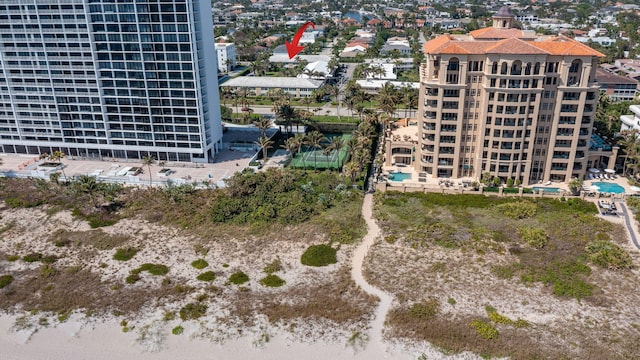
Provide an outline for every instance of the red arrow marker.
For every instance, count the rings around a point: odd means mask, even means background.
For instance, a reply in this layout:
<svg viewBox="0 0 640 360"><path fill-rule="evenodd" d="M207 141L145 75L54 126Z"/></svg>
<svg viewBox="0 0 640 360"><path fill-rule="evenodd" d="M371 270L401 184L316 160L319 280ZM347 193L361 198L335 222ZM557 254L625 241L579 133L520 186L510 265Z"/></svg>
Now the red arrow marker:
<svg viewBox="0 0 640 360"><path fill-rule="evenodd" d="M306 28L310 26L315 29L315 24L312 22L306 22L300 27L294 36L292 42L290 43L286 41L285 42L289 57L291 59L297 55L301 51L304 49L304 46L299 46L298 44Z"/></svg>

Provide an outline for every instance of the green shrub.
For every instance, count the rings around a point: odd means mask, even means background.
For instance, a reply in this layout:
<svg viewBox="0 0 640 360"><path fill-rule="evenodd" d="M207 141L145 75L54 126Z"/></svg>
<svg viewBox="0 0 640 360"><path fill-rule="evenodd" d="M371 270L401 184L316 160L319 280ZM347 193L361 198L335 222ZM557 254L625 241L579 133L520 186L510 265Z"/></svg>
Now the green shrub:
<svg viewBox="0 0 640 360"><path fill-rule="evenodd" d="M515 219L522 219L532 217L536 215L537 205L533 203L526 201L521 201L517 202L510 202L502 204L496 205L496 209L502 213L506 216Z"/></svg>
<svg viewBox="0 0 640 360"><path fill-rule="evenodd" d="M629 269L632 265L632 260L629 254L623 249L617 245L609 241L603 240L595 241L590 242L586 245L585 250L588 255L589 259L592 263L604 268L615 270L622 269Z"/></svg>
<svg viewBox="0 0 640 360"><path fill-rule="evenodd" d="M209 271L202 273L196 277L197 279L197 280L209 282L214 281L216 277L215 273L212 271Z"/></svg>
<svg viewBox="0 0 640 360"><path fill-rule="evenodd" d="M50 264L55 263L58 259L56 256L52 255L44 255L40 253L30 253L32 254L25 255L23 258L24 261L29 263L36 262L41 262L46 264Z"/></svg>
<svg viewBox="0 0 640 360"><path fill-rule="evenodd" d="M133 273L126 277L125 282L128 284L133 284L140 280L140 275L137 273L133 274Z"/></svg>
<svg viewBox="0 0 640 360"><path fill-rule="evenodd" d="M434 317L438 314L440 310L440 306L439 302L435 299L428 299L430 300L420 303L416 303L410 306L408 310L409 314L413 317L423 320L428 320Z"/></svg>
<svg viewBox="0 0 640 360"><path fill-rule="evenodd" d="M23 256L23 261L31 263L34 262L38 262L42 260L43 256L41 253L33 253Z"/></svg>
<svg viewBox="0 0 640 360"><path fill-rule="evenodd" d="M546 230L539 228L525 227L521 227L517 229L517 233L523 241L524 241L530 246L536 249L542 249L548 242L548 236Z"/></svg>
<svg viewBox="0 0 640 360"><path fill-rule="evenodd" d="M131 271L130 275L125 279L126 283L132 284L140 280L140 275L139 275L142 271L146 271L153 275L157 276L166 275L170 269L166 266L161 264L156 264L146 263Z"/></svg>
<svg viewBox="0 0 640 360"><path fill-rule="evenodd" d="M270 264L266 265L263 271L268 274L272 274L281 270L282 270L282 264L280 260L281 259L274 259Z"/></svg>
<svg viewBox="0 0 640 360"><path fill-rule="evenodd" d="M499 335L499 333L497 329L486 321L476 319L476 320L471 321L470 326L474 328L479 336L483 338L488 340L497 339Z"/></svg>
<svg viewBox="0 0 640 360"><path fill-rule="evenodd" d="M200 259L193 261L191 264L193 267L199 270L203 269L209 265L204 259Z"/></svg>
<svg viewBox="0 0 640 360"><path fill-rule="evenodd" d="M181 320L185 321L190 320L194 320L199 318L205 315L208 308L207 305L200 303L189 303L180 309L179 313Z"/></svg>
<svg viewBox="0 0 640 360"><path fill-rule="evenodd" d="M278 276L274 274L270 274L263 278L259 281L263 286L270 287L278 287L283 286L286 282Z"/></svg>
<svg viewBox="0 0 640 360"><path fill-rule="evenodd" d="M14 262L20 259L20 256L18 255L6 255L5 258L6 261L10 262Z"/></svg>
<svg viewBox="0 0 640 360"><path fill-rule="evenodd" d="M301 262L303 265L319 267L337 263L337 258L336 256L337 250L328 245L324 244L318 245L312 245L302 254L301 258Z"/></svg>
<svg viewBox="0 0 640 360"><path fill-rule="evenodd" d="M175 335L180 335L184 332L184 328L182 326L178 325L172 329L172 334Z"/></svg>
<svg viewBox="0 0 640 360"><path fill-rule="evenodd" d="M239 271L234 273L230 276L228 282L234 284L239 285L245 283L249 281L249 279L248 275L241 271Z"/></svg>
<svg viewBox="0 0 640 360"><path fill-rule="evenodd" d="M145 271L149 272L150 274L158 276L165 275L168 273L169 269L167 266L160 264L156 264L146 263L141 265L138 269L134 270L134 272L138 272Z"/></svg>
<svg viewBox="0 0 640 360"><path fill-rule="evenodd" d="M0 276L0 289L1 289L11 284L14 280L13 276L11 275L4 275Z"/></svg>
<svg viewBox="0 0 640 360"><path fill-rule="evenodd" d="M117 249L116 253L115 253L113 258L116 260L121 261L127 261L131 259L132 257L136 255L139 250L135 248L129 247L125 248L123 248Z"/></svg>

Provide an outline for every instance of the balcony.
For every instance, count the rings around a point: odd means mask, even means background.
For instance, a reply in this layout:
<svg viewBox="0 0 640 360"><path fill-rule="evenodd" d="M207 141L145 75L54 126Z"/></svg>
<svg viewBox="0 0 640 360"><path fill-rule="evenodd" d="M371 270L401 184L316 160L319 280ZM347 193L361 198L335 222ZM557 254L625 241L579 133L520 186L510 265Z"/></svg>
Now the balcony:
<svg viewBox="0 0 640 360"><path fill-rule="evenodd" d="M438 102L434 100L428 100L424 102L425 107L430 108L437 108L438 104Z"/></svg>
<svg viewBox="0 0 640 360"><path fill-rule="evenodd" d="M438 165L441 166L453 166L453 160L451 159L442 159L442 158L438 160Z"/></svg>
<svg viewBox="0 0 640 360"><path fill-rule="evenodd" d="M567 132L569 131L558 131L557 136L560 137L569 137L573 136L573 131Z"/></svg>
<svg viewBox="0 0 640 360"><path fill-rule="evenodd" d="M425 95L430 96L437 96L438 94L438 89L436 88L427 88L425 92Z"/></svg>
<svg viewBox="0 0 640 360"><path fill-rule="evenodd" d="M430 152L433 153L435 148L434 145L422 145L422 151Z"/></svg>
<svg viewBox="0 0 640 360"><path fill-rule="evenodd" d="M581 159L585 157L585 155L584 151L577 151L575 157L577 159Z"/></svg>
<svg viewBox="0 0 640 360"><path fill-rule="evenodd" d="M436 128L435 123L425 123L427 122L423 123L423 129L429 131L434 131Z"/></svg>
<svg viewBox="0 0 640 360"><path fill-rule="evenodd" d="M424 112L424 117L427 119L432 119L430 120L436 119L436 113L434 112Z"/></svg>
<svg viewBox="0 0 640 360"><path fill-rule="evenodd" d="M422 138L424 139L422 140L426 140L430 142L436 141L435 140L435 135L433 134L423 134Z"/></svg>
<svg viewBox="0 0 640 360"><path fill-rule="evenodd" d="M433 157L431 156L422 156L422 162L428 164L432 164L433 162Z"/></svg>

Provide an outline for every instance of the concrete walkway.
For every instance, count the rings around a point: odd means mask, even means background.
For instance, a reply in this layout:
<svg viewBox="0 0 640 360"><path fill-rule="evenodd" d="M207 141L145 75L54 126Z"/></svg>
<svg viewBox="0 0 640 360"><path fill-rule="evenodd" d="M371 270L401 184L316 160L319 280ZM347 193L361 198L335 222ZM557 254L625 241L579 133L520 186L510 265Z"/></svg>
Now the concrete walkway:
<svg viewBox="0 0 640 360"><path fill-rule="evenodd" d="M373 195L370 193L365 195L364 201L362 207L362 213L367 225L368 231L362 242L355 251L353 256L352 263L351 275L355 282L359 286L366 292L379 298L380 302L376 310L369 334L369 341L365 350L386 353L387 349L383 341L382 332L386 317L391 305L393 298L387 293L369 284L364 278L362 272L362 268L363 262L370 247L380 237L381 233L380 229L375 222L372 215L372 211Z"/></svg>
<svg viewBox="0 0 640 360"><path fill-rule="evenodd" d="M637 249L640 249L640 244L638 240L639 235L635 225L634 224L635 219L633 218L633 214L627 208L625 203L621 202L616 202L616 204L622 211L624 215L624 219L625 225L632 241L634 245Z"/></svg>

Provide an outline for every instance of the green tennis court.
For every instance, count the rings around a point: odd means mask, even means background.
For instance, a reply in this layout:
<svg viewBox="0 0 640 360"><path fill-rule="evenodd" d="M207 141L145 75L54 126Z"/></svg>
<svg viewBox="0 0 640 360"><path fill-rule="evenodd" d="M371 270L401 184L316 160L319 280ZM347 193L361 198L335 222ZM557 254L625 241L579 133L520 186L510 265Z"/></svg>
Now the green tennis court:
<svg viewBox="0 0 640 360"><path fill-rule="evenodd" d="M300 153L296 154L290 164L291 167L298 168L338 169L340 169L344 164L347 157L347 147L343 146L339 151L331 151L331 153L325 155L322 149L315 149L308 147L303 147ZM343 140L348 140L352 135L342 135ZM326 142L321 145L326 146L328 142ZM333 136L327 135L328 139Z"/></svg>

